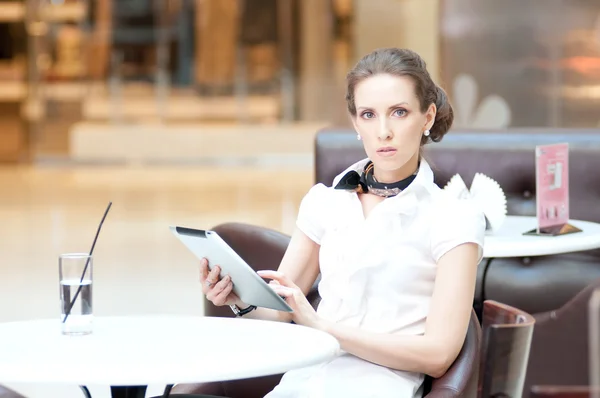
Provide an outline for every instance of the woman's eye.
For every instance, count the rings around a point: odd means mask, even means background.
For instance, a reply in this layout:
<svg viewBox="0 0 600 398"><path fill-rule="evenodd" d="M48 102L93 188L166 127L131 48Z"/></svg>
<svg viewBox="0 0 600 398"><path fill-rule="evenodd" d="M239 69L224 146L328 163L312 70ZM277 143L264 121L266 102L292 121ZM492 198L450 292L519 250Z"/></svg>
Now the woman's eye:
<svg viewBox="0 0 600 398"><path fill-rule="evenodd" d="M370 118L374 117L374 116L373 112L364 112L363 115L364 118Z"/></svg>
<svg viewBox="0 0 600 398"><path fill-rule="evenodd" d="M407 113L406 110L402 109L398 109L394 111L394 115L400 117L404 116Z"/></svg>

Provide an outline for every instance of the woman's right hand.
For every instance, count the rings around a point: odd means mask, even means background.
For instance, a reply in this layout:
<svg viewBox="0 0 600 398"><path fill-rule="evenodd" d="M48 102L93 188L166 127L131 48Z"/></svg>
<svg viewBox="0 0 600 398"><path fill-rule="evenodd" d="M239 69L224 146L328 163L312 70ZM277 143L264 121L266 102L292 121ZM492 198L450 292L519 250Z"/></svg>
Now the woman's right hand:
<svg viewBox="0 0 600 398"><path fill-rule="evenodd" d="M220 306L238 304L240 300L232 290L233 288L233 284L229 275L219 280L221 270L219 266L215 265L212 270L209 270L208 264L208 260L205 258L200 261L200 280L202 287L202 291L208 300L212 302L216 306Z"/></svg>

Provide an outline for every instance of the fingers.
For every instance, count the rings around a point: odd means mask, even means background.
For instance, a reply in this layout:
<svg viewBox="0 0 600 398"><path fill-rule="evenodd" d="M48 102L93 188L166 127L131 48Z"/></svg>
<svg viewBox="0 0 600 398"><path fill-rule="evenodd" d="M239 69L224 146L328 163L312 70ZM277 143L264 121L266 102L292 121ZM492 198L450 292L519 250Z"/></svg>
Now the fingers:
<svg viewBox="0 0 600 398"><path fill-rule="evenodd" d="M295 289L294 289L276 284L270 284L270 286L278 295L282 297L287 298L293 297L295 293Z"/></svg>
<svg viewBox="0 0 600 398"><path fill-rule="evenodd" d="M219 276L221 271L219 266L215 266L208 274L208 275L205 281L205 285L209 287L211 287L219 282Z"/></svg>
<svg viewBox="0 0 600 398"><path fill-rule="evenodd" d="M208 271L208 267L206 264L206 269L202 269L204 268L201 261L201 275L200 279L202 286L202 290L205 295L219 282L219 277L221 270L219 266L214 266L212 270Z"/></svg>
<svg viewBox="0 0 600 398"><path fill-rule="evenodd" d="M281 285L289 287L295 287L295 284L286 276L282 273L277 271L265 270L261 270L263 271L257 271L258 275L262 277L267 279L271 279L277 282Z"/></svg>
<svg viewBox="0 0 600 398"><path fill-rule="evenodd" d="M203 285L204 284L209 273L208 266L208 261L206 258L202 258L200 262L200 281Z"/></svg>
<svg viewBox="0 0 600 398"><path fill-rule="evenodd" d="M233 284L227 275L219 284L227 279L228 283L226 283L219 293L215 295L214 296L211 301L212 301L214 305L218 306L225 305L229 296L231 293L233 288ZM216 285L214 290L212 291L216 290Z"/></svg>
<svg viewBox="0 0 600 398"><path fill-rule="evenodd" d="M231 281L231 279L229 275L227 275L217 283L214 286L210 287L206 295L207 299L211 301L213 301L215 297L219 295ZM209 280L211 279L206 279Z"/></svg>
<svg viewBox="0 0 600 398"><path fill-rule="evenodd" d="M220 279L221 268L216 264L211 271L208 266L208 260L204 257L200 262L200 281L202 285L202 290L208 300L218 306L224 305L233 288L233 284L229 275L226 276Z"/></svg>

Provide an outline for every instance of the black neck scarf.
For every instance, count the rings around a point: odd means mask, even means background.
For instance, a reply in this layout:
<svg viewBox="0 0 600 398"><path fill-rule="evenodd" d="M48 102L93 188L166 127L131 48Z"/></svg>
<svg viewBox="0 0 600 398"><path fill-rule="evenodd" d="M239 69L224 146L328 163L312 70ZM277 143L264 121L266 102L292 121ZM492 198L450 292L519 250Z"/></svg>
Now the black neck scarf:
<svg viewBox="0 0 600 398"><path fill-rule="evenodd" d="M416 172L412 175L402 180L391 183L381 183L376 180L374 176L374 164L369 160L361 174L353 170L350 171L343 176L335 187L334 189L353 190L359 193L370 193L384 197L392 197L397 195L409 186L415 179L417 174Z"/></svg>

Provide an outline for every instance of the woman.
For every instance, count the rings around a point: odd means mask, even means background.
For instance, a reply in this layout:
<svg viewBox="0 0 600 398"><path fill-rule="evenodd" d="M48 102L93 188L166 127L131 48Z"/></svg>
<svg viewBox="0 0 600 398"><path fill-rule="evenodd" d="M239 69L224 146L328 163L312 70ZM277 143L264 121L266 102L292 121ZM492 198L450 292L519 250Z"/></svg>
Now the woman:
<svg viewBox="0 0 600 398"><path fill-rule="evenodd" d="M422 59L413 51L391 48L378 50L365 56L348 74L347 106L358 138L363 143L368 158L350 166L335 178L331 187L317 183L305 196L300 206L296 229L278 271L259 271L261 276L272 281L270 286L295 309L292 314L248 306L231 293L232 285L228 277L218 281L219 267L208 273L206 260L201 263L201 278L204 294L216 305L231 305L248 317L296 323L328 332L340 341L343 354L328 362L286 373L279 384L267 397L421 397L424 376L441 377L457 357L464 341L471 313L477 265L481 259L485 228L485 216L467 201L450 198L434 183L432 170L420 152L424 144L441 140L452 124L453 112L444 91L433 83ZM316 312L305 297L320 272L322 277L318 290L322 300Z"/></svg>

